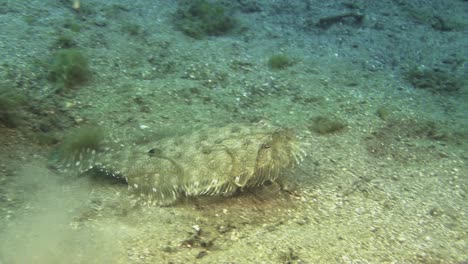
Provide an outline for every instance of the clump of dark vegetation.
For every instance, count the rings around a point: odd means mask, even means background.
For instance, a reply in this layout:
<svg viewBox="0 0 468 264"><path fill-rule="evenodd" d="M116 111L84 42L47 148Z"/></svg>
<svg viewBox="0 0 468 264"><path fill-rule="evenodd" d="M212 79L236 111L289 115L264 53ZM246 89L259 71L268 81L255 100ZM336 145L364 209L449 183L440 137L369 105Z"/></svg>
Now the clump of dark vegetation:
<svg viewBox="0 0 468 264"><path fill-rule="evenodd" d="M60 160L78 160L78 157L83 155L87 152L95 151L99 149L101 145L105 135L103 128L98 126L85 126L76 129L69 133L64 139L60 145L58 151L58 155Z"/></svg>
<svg viewBox="0 0 468 264"><path fill-rule="evenodd" d="M407 72L405 78L413 87L421 89L426 89L438 93L446 93L455 92L461 89L465 84L463 80L454 74L442 70L436 69L423 69L413 68Z"/></svg>
<svg viewBox="0 0 468 264"><path fill-rule="evenodd" d="M364 19L364 15L359 13L351 12L353 13L346 13L322 18L314 25L322 29L327 29L331 27L331 26L335 24L339 24L355 26L361 26L363 23Z"/></svg>
<svg viewBox="0 0 468 264"><path fill-rule="evenodd" d="M385 105L383 105L378 107L375 113L377 116L383 120L388 120L389 118L392 114L392 109L389 107Z"/></svg>
<svg viewBox="0 0 468 264"><path fill-rule="evenodd" d="M293 63L293 62L287 55L281 54L277 54L271 56L268 61L268 65L271 69L278 70L284 69L292 65Z"/></svg>
<svg viewBox="0 0 468 264"><path fill-rule="evenodd" d="M133 23L128 22L123 24L121 30L125 33L126 33L131 36L138 36L143 34L143 31L140 25Z"/></svg>
<svg viewBox="0 0 468 264"><path fill-rule="evenodd" d="M262 11L262 7L260 3L259 3L255 0L239 0L237 1L236 1L241 12L246 13L255 13L260 12Z"/></svg>
<svg viewBox="0 0 468 264"><path fill-rule="evenodd" d="M206 0L197 0L193 1L186 1L180 5L177 11L174 15L174 22L177 28L187 35L191 37L199 39L205 36L217 36L225 34L231 31L236 26L237 22L233 17L227 14L228 12L221 3L213 3Z"/></svg>
<svg viewBox="0 0 468 264"><path fill-rule="evenodd" d="M335 133L341 131L347 126L341 122L340 121L331 119L327 117L321 116L316 117L311 119L312 123L309 127L309 131L310 130L317 133L322 135Z"/></svg>
<svg viewBox="0 0 468 264"><path fill-rule="evenodd" d="M419 160L429 156L437 156L437 159L446 155L441 149L435 148L434 142L443 142L442 145L450 144L463 145L466 140L466 131L460 129L454 126L439 120L420 120L419 118L414 120L402 120L394 118L387 121L385 125L378 129L372 132L369 136L365 138L366 147L370 155L376 157L380 157L387 156L396 161L405 162ZM416 155L413 153L421 153Z"/></svg>
<svg viewBox="0 0 468 264"><path fill-rule="evenodd" d="M59 49L67 49L76 47L77 44L76 43L72 36L68 34L59 34L54 44L55 47Z"/></svg>
<svg viewBox="0 0 468 264"><path fill-rule="evenodd" d="M62 91L64 87L65 89L74 88L79 86L83 84L89 80L91 76L91 72L88 65L88 61L85 55L80 51L76 49L65 49L57 52L55 55L51 68L49 76L50 80L58 85L58 90Z"/></svg>
<svg viewBox="0 0 468 264"><path fill-rule="evenodd" d="M67 20L63 25L64 28L68 29L73 32L77 33L81 31L82 27L78 21L72 20Z"/></svg>
<svg viewBox="0 0 468 264"><path fill-rule="evenodd" d="M420 24L428 25L433 29L439 31L459 31L466 30L467 23L459 17L455 16L443 15L435 9L427 8L413 7L405 3L402 7L402 11L406 13L411 19Z"/></svg>
<svg viewBox="0 0 468 264"><path fill-rule="evenodd" d="M10 88L6 86L0 85L0 122L7 127L11 128L15 128L20 124L24 117L22 113L22 107L26 101L26 97L17 93L14 93Z"/></svg>
<svg viewBox="0 0 468 264"><path fill-rule="evenodd" d="M454 19L450 19L444 18L440 16L434 15L429 21L430 24L433 29L440 31L451 31L462 30L466 29L467 24L462 22Z"/></svg>

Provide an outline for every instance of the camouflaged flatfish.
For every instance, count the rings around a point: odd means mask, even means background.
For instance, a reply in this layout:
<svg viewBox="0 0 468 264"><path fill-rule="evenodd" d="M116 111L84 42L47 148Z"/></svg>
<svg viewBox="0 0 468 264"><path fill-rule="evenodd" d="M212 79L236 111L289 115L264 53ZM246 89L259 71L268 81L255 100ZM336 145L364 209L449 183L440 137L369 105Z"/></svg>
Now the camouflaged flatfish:
<svg viewBox="0 0 468 264"><path fill-rule="evenodd" d="M76 156L72 166L80 167L82 171L96 167L118 177L122 177L127 181L129 188L140 196L159 204L170 204L182 196L219 195L232 195L237 189L249 188L263 185L267 181L274 181L279 180L295 165L302 161L304 153L298 140L291 129L275 128L259 125L232 124L224 127L203 129L184 136L169 137L150 142L128 146L124 145L108 148L104 151L88 150Z"/></svg>

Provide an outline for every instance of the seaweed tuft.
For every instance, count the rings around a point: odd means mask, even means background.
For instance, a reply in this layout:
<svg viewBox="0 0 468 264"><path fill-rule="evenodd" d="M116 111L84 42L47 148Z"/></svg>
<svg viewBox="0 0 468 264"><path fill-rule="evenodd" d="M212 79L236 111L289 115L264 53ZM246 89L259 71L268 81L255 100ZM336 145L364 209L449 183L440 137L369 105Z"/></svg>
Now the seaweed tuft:
<svg viewBox="0 0 468 264"><path fill-rule="evenodd" d="M198 39L208 36L217 36L226 34L234 28L237 22L233 17L229 16L227 11L223 5L219 3L214 3L204 0L196 0L194 1L189 1L185 4L180 5L177 11L174 15L174 22L176 27L185 34L191 37Z"/></svg>
<svg viewBox="0 0 468 264"><path fill-rule="evenodd" d="M268 67L269 65L270 69L279 70L285 69L293 64L293 62L287 55L281 54L277 54L271 56L268 61Z"/></svg>
<svg viewBox="0 0 468 264"><path fill-rule="evenodd" d="M20 94L12 92L7 86L0 86L0 123L10 128L15 128L19 126L22 122L25 116L22 113L22 107L26 101L26 97Z"/></svg>
<svg viewBox="0 0 468 264"><path fill-rule="evenodd" d="M59 92L64 88L66 89L73 88L77 87L87 82L91 77L91 72L89 68L88 61L87 57L79 50L75 49L66 49L58 51L55 55L54 60L51 66L49 77L50 80L58 85L59 85Z"/></svg>

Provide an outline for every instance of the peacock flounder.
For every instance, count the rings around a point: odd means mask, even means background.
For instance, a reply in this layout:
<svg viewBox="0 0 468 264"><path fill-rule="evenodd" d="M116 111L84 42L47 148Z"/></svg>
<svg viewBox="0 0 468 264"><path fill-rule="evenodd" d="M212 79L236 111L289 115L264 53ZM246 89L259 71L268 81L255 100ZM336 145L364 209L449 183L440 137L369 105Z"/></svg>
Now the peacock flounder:
<svg viewBox="0 0 468 264"><path fill-rule="evenodd" d="M231 124L220 128L211 128L203 129L184 136L168 137L155 141L132 145L119 145L119 147L108 147L104 150L88 150L74 156L72 166L79 167L83 171L93 168L98 168L116 176L124 178L131 190L155 203L166 205L172 203L182 196L219 195L229 196L239 189L261 186L266 182L280 180L292 168L302 160L305 153L300 142L291 129L283 128L276 128L264 125Z"/></svg>

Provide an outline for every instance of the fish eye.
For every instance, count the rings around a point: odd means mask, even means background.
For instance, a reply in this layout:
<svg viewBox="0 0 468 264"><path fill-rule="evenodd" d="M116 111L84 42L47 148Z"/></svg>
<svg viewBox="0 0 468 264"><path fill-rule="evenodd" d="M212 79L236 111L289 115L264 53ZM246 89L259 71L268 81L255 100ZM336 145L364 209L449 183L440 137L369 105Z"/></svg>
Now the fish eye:
<svg viewBox="0 0 468 264"><path fill-rule="evenodd" d="M158 148L153 148L148 151L148 155L153 156L155 156L160 155L162 151Z"/></svg>
<svg viewBox="0 0 468 264"><path fill-rule="evenodd" d="M269 144L262 144L261 147L263 149L270 149L271 147L271 145Z"/></svg>

